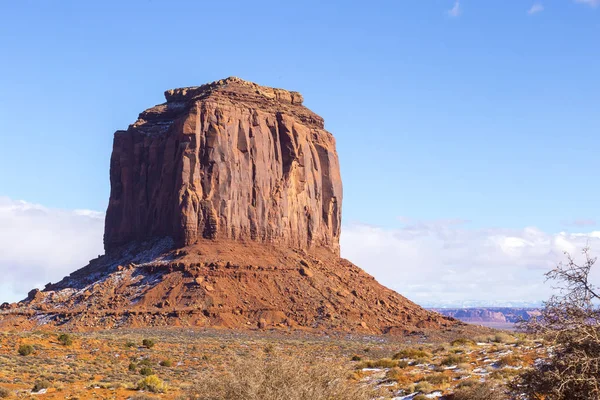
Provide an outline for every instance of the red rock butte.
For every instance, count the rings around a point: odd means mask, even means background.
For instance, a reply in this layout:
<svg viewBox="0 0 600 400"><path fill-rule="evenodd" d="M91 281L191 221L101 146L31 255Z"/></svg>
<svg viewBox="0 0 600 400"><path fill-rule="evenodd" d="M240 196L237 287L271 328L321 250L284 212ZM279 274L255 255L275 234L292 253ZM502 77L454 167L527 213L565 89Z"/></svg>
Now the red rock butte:
<svg viewBox="0 0 600 400"><path fill-rule="evenodd" d="M110 169L111 191L106 218L104 241L107 251L133 241L165 236L172 237L178 246L187 246L201 239L230 239L282 244L296 248L325 247L339 255L342 185L334 137L324 129L323 119L302 105L303 98L299 93L265 87L236 78L228 78L207 85L165 91L167 102L148 109L125 131L116 131Z"/></svg>
<svg viewBox="0 0 600 400"><path fill-rule="evenodd" d="M334 137L324 129L324 120L302 105L302 96L296 92L265 87L236 78L229 78L205 85L165 91L166 102L144 111L127 130L115 132L110 168L111 190L104 235L106 254L41 291L32 290L23 302L0 305L0 328L37 329L40 325L59 326L63 329L100 329L122 327L177 326L240 329L278 329L314 332L342 332L402 334L462 327L456 320L429 312L384 286L355 265L339 257L342 195L342 184Z"/></svg>

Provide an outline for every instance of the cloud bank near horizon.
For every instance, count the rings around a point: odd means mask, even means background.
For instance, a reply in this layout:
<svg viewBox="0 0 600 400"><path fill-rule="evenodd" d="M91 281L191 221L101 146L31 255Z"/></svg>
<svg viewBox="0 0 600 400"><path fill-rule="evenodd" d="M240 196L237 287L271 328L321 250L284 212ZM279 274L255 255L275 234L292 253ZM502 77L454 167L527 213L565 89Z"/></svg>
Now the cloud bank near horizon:
<svg viewBox="0 0 600 400"><path fill-rule="evenodd" d="M342 255L372 274L381 282L419 304L427 306L459 306L471 300L483 304L503 304L536 303L546 299L552 294L552 284L546 282L543 274L565 259L565 251L577 258L584 247L589 246L593 255L600 251L600 230L584 233L546 233L534 227L519 229L466 229L461 220L432 221L428 222L418 221L409 222L405 220L405 225L398 229L387 229L361 224L347 225L341 234ZM592 278L598 283L600 272L597 268Z"/></svg>
<svg viewBox="0 0 600 400"><path fill-rule="evenodd" d="M64 210L48 208L39 205L0 196L0 277L0 303L22 300L33 287L42 288L47 282L55 282L72 272L86 265L88 261L104 253L102 240L104 221L103 213L87 210Z"/></svg>
<svg viewBox="0 0 600 400"><path fill-rule="evenodd" d="M341 241L342 255L364 269L382 283L424 306L459 305L469 300L476 300L481 304L512 301L521 302L534 302L546 299L550 293L550 285L544 283L544 273L563 259L565 251L575 255L588 244L593 251L600 251L600 230L584 233L547 233L533 227L518 230L502 229L467 229L462 220L414 221L407 218L400 218L401 228L391 229L357 223L343 225ZM60 210L0 196L0 277L0 303L22 300L33 287L42 288L47 282L55 282L83 266L103 252L102 238L104 221L104 213L87 210ZM586 225L574 224L579 230Z"/></svg>

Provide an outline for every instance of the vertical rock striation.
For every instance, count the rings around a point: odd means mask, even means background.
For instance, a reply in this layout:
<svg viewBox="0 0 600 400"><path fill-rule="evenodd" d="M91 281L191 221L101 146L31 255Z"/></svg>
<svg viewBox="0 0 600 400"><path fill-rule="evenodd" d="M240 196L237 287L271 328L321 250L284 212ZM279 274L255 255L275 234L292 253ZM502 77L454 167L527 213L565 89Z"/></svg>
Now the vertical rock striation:
<svg viewBox="0 0 600 400"><path fill-rule="evenodd" d="M172 237L179 246L187 246L201 239L229 239L280 244L303 249L314 247L326 248L339 255L342 185L334 138L324 127L323 119L302 105L303 98L299 93L265 87L236 78L229 78L206 85L165 91L166 102L142 112L137 121L126 130L115 133L110 169L111 192L106 218L104 241L106 251L131 242L166 236Z"/></svg>

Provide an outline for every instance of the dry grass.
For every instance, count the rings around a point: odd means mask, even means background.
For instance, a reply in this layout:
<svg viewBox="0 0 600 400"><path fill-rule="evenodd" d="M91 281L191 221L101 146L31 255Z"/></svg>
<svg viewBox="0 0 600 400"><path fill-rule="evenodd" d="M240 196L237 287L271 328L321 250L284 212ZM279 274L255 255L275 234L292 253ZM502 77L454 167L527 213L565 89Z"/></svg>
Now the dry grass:
<svg viewBox="0 0 600 400"><path fill-rule="evenodd" d="M198 383L191 388L184 397L188 399L209 400L224 400L233 399L256 400L367 400L373 398L373 390L350 380L347 370L333 362L316 361L280 355L273 357L268 356L260 359L235 359L223 373L207 373L199 379Z"/></svg>
<svg viewBox="0 0 600 400"><path fill-rule="evenodd" d="M501 389L493 387L492 385L485 383L475 383L475 384L463 387L457 390L454 394L452 399L455 400L508 400L508 398Z"/></svg>

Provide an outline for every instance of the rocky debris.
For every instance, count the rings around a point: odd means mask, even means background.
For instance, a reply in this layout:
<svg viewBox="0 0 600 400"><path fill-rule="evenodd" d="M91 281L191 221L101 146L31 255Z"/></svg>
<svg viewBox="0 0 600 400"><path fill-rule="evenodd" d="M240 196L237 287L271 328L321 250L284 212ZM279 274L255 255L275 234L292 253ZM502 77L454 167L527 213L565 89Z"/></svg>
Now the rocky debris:
<svg viewBox="0 0 600 400"><path fill-rule="evenodd" d="M116 268L127 261L104 256L74 274L78 277L95 276L93 280L69 277L51 286L51 290L41 292L7 310L0 310L0 326L16 326L26 314L36 325L55 324L64 329L76 330L155 326L211 327L241 329L303 330L313 332L352 332L363 334L419 335L428 330L449 329L459 325L455 320L428 312L400 295L382 286L358 267L325 249L307 253L280 246L269 246L254 242L217 241L200 241L186 248L188 255L175 258L176 249L129 268ZM297 271L302 260L309 262L313 275L309 280Z"/></svg>
<svg viewBox="0 0 600 400"><path fill-rule="evenodd" d="M104 240L106 251L133 241L165 236L174 238L178 247L192 244L201 239L219 239L247 240L288 245L295 248L325 247L339 254L342 185L334 138L324 127L323 119L302 105L300 93L260 86L234 77L198 87L175 89L165 92L166 102L142 112L138 120L126 130L115 132L110 171L111 191L106 220Z"/></svg>

